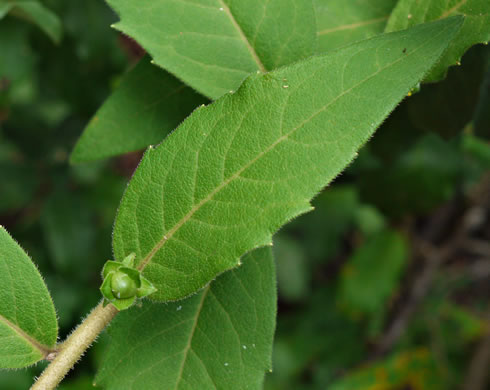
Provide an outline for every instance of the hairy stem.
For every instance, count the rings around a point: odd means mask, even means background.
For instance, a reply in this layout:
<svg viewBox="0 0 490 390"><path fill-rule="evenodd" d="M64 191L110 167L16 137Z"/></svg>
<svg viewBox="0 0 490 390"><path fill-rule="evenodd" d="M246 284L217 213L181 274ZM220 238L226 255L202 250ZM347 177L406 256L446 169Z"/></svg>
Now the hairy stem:
<svg viewBox="0 0 490 390"><path fill-rule="evenodd" d="M103 308L102 301L75 330L61 346L55 359L49 365L31 388L31 390L48 390L55 389L56 387L97 337L112 320L118 312L116 308L110 304Z"/></svg>

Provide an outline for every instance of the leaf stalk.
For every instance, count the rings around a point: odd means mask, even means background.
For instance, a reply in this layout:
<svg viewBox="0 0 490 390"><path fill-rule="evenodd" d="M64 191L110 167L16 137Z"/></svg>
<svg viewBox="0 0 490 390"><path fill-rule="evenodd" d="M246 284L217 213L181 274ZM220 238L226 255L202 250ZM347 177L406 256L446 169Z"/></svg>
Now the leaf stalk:
<svg viewBox="0 0 490 390"><path fill-rule="evenodd" d="M47 367L31 388L31 390L51 390L56 388L57 386L104 329L109 324L119 311L111 304L104 307L101 301L85 319L71 334L66 341L62 343L56 357Z"/></svg>

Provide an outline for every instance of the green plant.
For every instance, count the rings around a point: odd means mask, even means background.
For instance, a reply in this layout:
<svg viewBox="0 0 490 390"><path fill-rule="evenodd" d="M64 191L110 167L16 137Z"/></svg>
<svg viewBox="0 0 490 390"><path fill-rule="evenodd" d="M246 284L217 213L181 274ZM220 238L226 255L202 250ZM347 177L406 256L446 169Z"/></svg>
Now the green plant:
<svg viewBox="0 0 490 390"><path fill-rule="evenodd" d="M489 40L489 6L482 0L448 4L431 0L424 10L413 1L381 1L381 8L358 7L360 20L345 21L351 16L342 10L343 2L293 0L180 2L157 0L149 7L133 0L109 1L122 20L115 27L134 38L149 54L125 76L116 90L93 118L70 156L73 163L99 159L148 147L119 205L113 232L114 259L105 263L101 288L104 299L63 344L56 344L57 326L55 310L42 279L28 257L2 227L0 238L0 259L4 268L0 275L4 289L0 305L0 335L9 341L0 342L0 365L4 368L22 368L43 359L52 360L32 389L54 388L111 320L111 342L95 382L108 389L143 388L237 389L262 387L265 370L270 370L276 310L275 268L270 247L275 232L293 218L312 210L311 199L351 163L360 149L405 96L410 95L421 82L442 79L450 65L455 65L470 46ZM371 296L360 296L356 288L362 281L346 278L339 293L353 312L378 312L398 279L406 250L399 235L384 231L377 219L363 209L359 217L367 220L366 229L376 231L372 242L361 248L352 261L357 268L367 267L373 252L398 260L385 268L384 287ZM362 26L353 38L343 34L342 24ZM158 142L189 114L188 118L157 147L148 146ZM6 13L15 2L5 2ZM332 10L340 15L332 21ZM330 31L340 35L328 39Z"/></svg>

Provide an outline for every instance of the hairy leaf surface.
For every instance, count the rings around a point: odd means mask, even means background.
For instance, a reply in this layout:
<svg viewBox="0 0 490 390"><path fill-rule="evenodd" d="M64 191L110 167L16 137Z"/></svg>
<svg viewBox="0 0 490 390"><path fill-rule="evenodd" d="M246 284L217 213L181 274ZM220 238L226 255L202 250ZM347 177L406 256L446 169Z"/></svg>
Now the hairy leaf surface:
<svg viewBox="0 0 490 390"><path fill-rule="evenodd" d="M322 52L340 47L354 42L372 37L383 32L389 17L397 1L398 0L314 0L317 20L318 47L318 51Z"/></svg>
<svg viewBox="0 0 490 390"><path fill-rule="evenodd" d="M130 253L136 253L136 263L143 273L159 290L151 297L160 300L173 300L182 298L201 288L218 274L237 265L241 256L252 249L268 244L277 229L293 218L311 209L310 200L351 162L357 152L396 105L435 63L461 24L461 17L427 24L402 32L382 35L265 75L257 74L247 79L235 94L228 94L211 105L197 110L158 147L148 149L123 197L115 224L113 243L116 259L121 260Z"/></svg>
<svg viewBox="0 0 490 390"><path fill-rule="evenodd" d="M199 95L166 72L151 64L148 58L144 58L126 75L117 89L104 103L89 123L71 155L71 161L75 163L94 160L113 156L145 148L149 145L158 143L200 104L207 102L207 99Z"/></svg>
<svg viewBox="0 0 490 390"><path fill-rule="evenodd" d="M265 370L271 369L271 354L276 312L276 293L274 264L270 248L261 248L245 256L241 267L221 276L199 293L183 301L167 304L145 303L142 308L135 307L120 314L109 329L111 340L105 359L96 379L97 383L110 390L143 389L151 390L186 389L261 389Z"/></svg>
<svg viewBox="0 0 490 390"><path fill-rule="evenodd" d="M58 331L56 315L52 300L39 272L28 256L22 249L10 236L4 228L0 226L0 363L0 368L18 368L28 366L42 359L55 345Z"/></svg>
<svg viewBox="0 0 490 390"><path fill-rule="evenodd" d="M42 30L56 43L60 42L62 35L62 25L57 15L47 8L41 3L35 0L0 0L0 20L6 13L10 12L14 15L27 20L37 25Z"/></svg>
<svg viewBox="0 0 490 390"><path fill-rule="evenodd" d="M421 23L442 19L455 15L461 15L465 16L464 23L456 36L439 62L432 70L424 81L438 81L444 78L447 72L448 67L458 64L462 56L468 48L476 44L490 41L490 2L487 0L428 0L424 1L414 0L400 0L394 10L388 22L386 29L387 32L402 30Z"/></svg>
<svg viewBox="0 0 490 390"><path fill-rule="evenodd" d="M315 18L312 0L195 0L191 1L171 0L154 0L147 3L131 0L108 0L122 20L114 26L138 41L150 54L155 62L203 94L214 99L231 90L235 90L251 72L269 70L313 54L315 50L316 40Z"/></svg>

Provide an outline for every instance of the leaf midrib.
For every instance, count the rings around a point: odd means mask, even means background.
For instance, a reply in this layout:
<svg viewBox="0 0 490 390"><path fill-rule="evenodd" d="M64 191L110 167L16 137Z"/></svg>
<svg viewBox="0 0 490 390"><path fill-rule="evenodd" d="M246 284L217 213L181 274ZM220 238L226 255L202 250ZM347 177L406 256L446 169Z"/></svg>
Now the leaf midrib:
<svg viewBox="0 0 490 390"><path fill-rule="evenodd" d="M280 137L262 152L260 153L213 190L195 206L179 221L174 225L142 260L137 268L141 271L146 267L153 257L163 246L200 208L214 197L214 195L234 180L239 177L241 173L251 166L257 161L280 143L285 140L296 131L302 127L345 95L363 84L383 71L391 67L401 61L405 60L423 47L432 40L427 40L426 42L410 52L408 52L402 57L380 69L343 92L294 128L288 133ZM441 34L440 32L437 36Z"/></svg>
<svg viewBox="0 0 490 390"><path fill-rule="evenodd" d="M16 325L0 314L0 322L5 324L21 337L38 350L44 358L50 353L55 350L39 342L20 328Z"/></svg>
<svg viewBox="0 0 490 390"><path fill-rule="evenodd" d="M180 364L179 370L174 388L177 389L183 376L182 376L189 352L192 346L192 342L199 320L200 314L204 305L205 300L210 289L210 285L208 285L202 293L201 299L197 308L195 316L194 323L190 332L189 338L187 343L184 349L184 354L181 365Z"/></svg>
<svg viewBox="0 0 490 390"><path fill-rule="evenodd" d="M234 27L237 31L240 37L245 44L253 59L256 63L259 69L262 73L266 73L267 71L260 58L243 31L241 27L236 20L234 16L226 3L222 0L218 0L223 10L229 18Z"/></svg>

